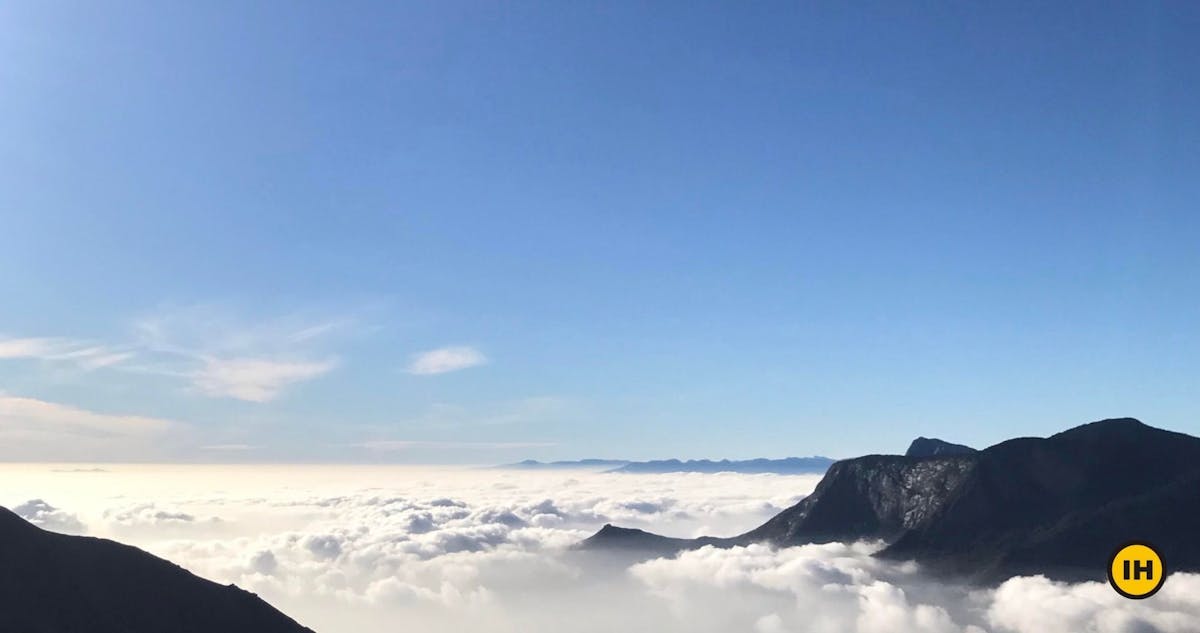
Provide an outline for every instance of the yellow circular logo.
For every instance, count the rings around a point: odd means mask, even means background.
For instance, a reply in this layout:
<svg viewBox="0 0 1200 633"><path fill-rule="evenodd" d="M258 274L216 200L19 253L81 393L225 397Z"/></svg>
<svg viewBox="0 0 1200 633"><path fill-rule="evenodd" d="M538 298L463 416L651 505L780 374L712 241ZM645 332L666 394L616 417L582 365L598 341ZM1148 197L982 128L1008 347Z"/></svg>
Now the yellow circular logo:
<svg viewBox="0 0 1200 633"><path fill-rule="evenodd" d="M1118 593L1127 598L1134 599L1148 598L1159 590L1165 581L1167 571L1158 552L1151 546L1143 542L1131 542L1120 547L1112 555L1108 569L1108 579L1110 584Z"/></svg>

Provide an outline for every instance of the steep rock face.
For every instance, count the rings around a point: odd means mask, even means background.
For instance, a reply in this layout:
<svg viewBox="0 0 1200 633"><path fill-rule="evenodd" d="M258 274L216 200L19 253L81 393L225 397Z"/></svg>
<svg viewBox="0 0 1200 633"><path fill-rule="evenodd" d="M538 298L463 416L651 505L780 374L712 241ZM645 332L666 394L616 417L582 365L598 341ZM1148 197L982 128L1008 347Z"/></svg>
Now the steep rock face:
<svg viewBox="0 0 1200 633"><path fill-rule="evenodd" d="M934 438L919 437L914 439L905 453L906 457L928 457L972 454L978 451L966 445L955 444Z"/></svg>
<svg viewBox="0 0 1200 633"><path fill-rule="evenodd" d="M0 630L27 633L200 633L313 633L254 595L231 585L223 586L198 577L173 564L138 549L103 539L64 535L40 530L6 509L0 507Z"/></svg>
<svg viewBox="0 0 1200 633"><path fill-rule="evenodd" d="M973 459L957 457L920 459L897 456L873 455L835 463L811 495L754 530L737 538L743 542L767 541L782 544L871 539L890 540L920 524L939 509L948 497L948 492L958 486L973 465Z"/></svg>

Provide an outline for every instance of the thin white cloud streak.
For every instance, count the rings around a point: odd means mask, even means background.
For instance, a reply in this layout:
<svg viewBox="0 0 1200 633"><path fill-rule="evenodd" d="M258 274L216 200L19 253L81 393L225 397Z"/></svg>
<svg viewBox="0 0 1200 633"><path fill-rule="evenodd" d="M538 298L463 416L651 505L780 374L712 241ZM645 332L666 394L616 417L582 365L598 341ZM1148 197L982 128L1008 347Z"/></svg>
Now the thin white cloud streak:
<svg viewBox="0 0 1200 633"><path fill-rule="evenodd" d="M486 364L489 360L481 351L469 346L448 346L419 353L413 356L406 370L409 374L420 375L435 375L457 371Z"/></svg>
<svg viewBox="0 0 1200 633"><path fill-rule="evenodd" d="M284 389L293 384L308 381L332 371L338 364L336 360L330 359L319 361L284 361L259 358L231 358L225 359L209 358L204 360L204 366L193 374L193 384L198 391L211 397L225 397L260 403L276 399Z"/></svg>
<svg viewBox="0 0 1200 633"><path fill-rule="evenodd" d="M193 306L184 308L165 309L137 320L134 329L139 343L144 349L185 367L169 367L164 373L168 375L184 375L197 393L210 397L261 403L277 400L290 386L312 380L331 372L340 365L337 357L322 351L321 342L338 333L352 330L355 322L347 317L314 321L290 317L247 324L233 317L225 310L210 306Z"/></svg>
<svg viewBox="0 0 1200 633"><path fill-rule="evenodd" d="M5 338L0 340L0 358L10 359L17 358L46 358L59 352L62 344L59 339L45 338Z"/></svg>
<svg viewBox="0 0 1200 633"><path fill-rule="evenodd" d="M58 403L0 393L0 459L30 460L35 459L143 459L162 448L161 442L189 432L188 425L172 420L145 416L101 413Z"/></svg>
<svg viewBox="0 0 1200 633"><path fill-rule="evenodd" d="M11 337L0 339L0 359L31 359L45 361L57 361L70 363L84 370L90 370L118 365L134 356L134 352L69 339L44 337L24 338Z"/></svg>
<svg viewBox="0 0 1200 633"><path fill-rule="evenodd" d="M222 309L202 307L167 309L135 321L133 342L115 346L57 337L0 338L0 359L28 359L67 364L87 371L105 368L136 374L162 376L186 381L193 393L213 398L227 398L259 403L272 401L283 395L291 386L316 379L336 369L340 363L336 356L323 349L322 342L337 334L353 331L355 321L346 318L306 321L294 317L247 324L231 317Z"/></svg>
<svg viewBox="0 0 1200 633"><path fill-rule="evenodd" d="M131 415L113 415L94 412L70 406L30 398L0 395L0 428L6 431L18 428L26 428L70 434L128 436L160 435L178 424L164 419Z"/></svg>

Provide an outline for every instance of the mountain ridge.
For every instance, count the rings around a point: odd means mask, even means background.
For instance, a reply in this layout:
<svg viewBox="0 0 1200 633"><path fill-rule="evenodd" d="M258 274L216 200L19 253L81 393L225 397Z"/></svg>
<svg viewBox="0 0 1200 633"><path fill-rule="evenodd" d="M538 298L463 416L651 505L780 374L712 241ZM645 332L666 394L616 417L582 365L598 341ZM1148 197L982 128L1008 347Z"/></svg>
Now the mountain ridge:
<svg viewBox="0 0 1200 633"><path fill-rule="evenodd" d="M500 469L531 470L556 470L585 469L609 473L652 474L685 473L707 473L730 472L746 474L815 474L824 472L837 460L821 456L810 457L760 458L742 460L674 459L640 461L597 459L545 462L530 460L492 467Z"/></svg>
<svg viewBox="0 0 1200 633"><path fill-rule="evenodd" d="M61 534L40 529L5 508L0 508L0 609L0 631L20 631L24 633L60 633L78 631L93 633L205 633L215 631L234 633L313 633L253 594L232 585L221 585L195 575L179 566L134 547L106 539Z"/></svg>
<svg viewBox="0 0 1200 633"><path fill-rule="evenodd" d="M810 495L749 532L726 538L656 540L648 531L633 537L614 529L581 542L583 549L621 548L663 552L710 545L729 546L763 542L783 546L834 541L881 540L887 545L876 555L884 558L914 560L933 571L991 583L1017 574L1038 573L1061 579L1099 579L1114 545L1135 538L1154 539L1174 569L1200 569L1200 550L1193 535L1200 531L1200 438L1151 427L1131 418L1115 418L1078 426L1045 438L1015 438L969 453L927 456L869 455L836 462Z"/></svg>
<svg viewBox="0 0 1200 633"><path fill-rule="evenodd" d="M742 460L712 460L708 459L690 460L671 459L629 463L608 472L639 473L662 473L695 472L703 473L732 472L748 474L774 473L779 474L807 474L824 472L836 461L830 458L818 456L809 457L790 457L778 459L761 458Z"/></svg>
<svg viewBox="0 0 1200 633"><path fill-rule="evenodd" d="M616 468L629 464L629 460L622 460L591 458L577 460L564 460L545 462L529 459L514 463L491 466L492 469L526 470L555 470L588 469L594 470Z"/></svg>

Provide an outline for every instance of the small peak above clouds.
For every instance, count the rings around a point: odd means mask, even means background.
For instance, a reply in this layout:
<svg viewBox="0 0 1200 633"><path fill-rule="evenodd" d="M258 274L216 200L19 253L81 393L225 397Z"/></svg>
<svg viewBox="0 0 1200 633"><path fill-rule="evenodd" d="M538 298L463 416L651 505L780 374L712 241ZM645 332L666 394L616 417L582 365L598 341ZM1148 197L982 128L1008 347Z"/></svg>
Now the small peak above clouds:
<svg viewBox="0 0 1200 633"><path fill-rule="evenodd" d="M81 534L86 532L86 527L76 515L66 512L51 505L42 499L32 499L13 508L12 513L34 525L43 529L55 532L74 534Z"/></svg>
<svg viewBox="0 0 1200 633"><path fill-rule="evenodd" d="M951 443L940 439L922 437L914 439L905 453L906 457L925 457L955 455L970 454L976 452L976 449L963 445Z"/></svg>

